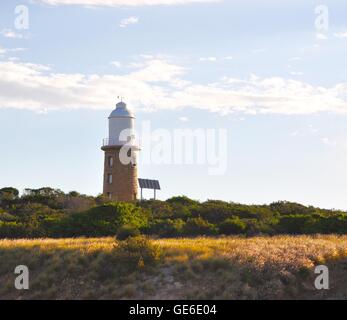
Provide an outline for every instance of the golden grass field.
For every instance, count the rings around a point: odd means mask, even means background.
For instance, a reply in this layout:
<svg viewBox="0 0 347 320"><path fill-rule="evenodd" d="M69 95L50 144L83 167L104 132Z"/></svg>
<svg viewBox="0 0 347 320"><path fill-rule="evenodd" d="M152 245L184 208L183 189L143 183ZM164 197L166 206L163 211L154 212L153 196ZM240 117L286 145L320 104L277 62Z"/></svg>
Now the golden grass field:
<svg viewBox="0 0 347 320"><path fill-rule="evenodd" d="M146 257L142 258L142 252L132 253L128 256L120 255L119 244L112 238L43 239L29 240L0 240L0 299L327 299L332 298L347 299L347 236L318 236L287 236L240 238L236 237L150 240L152 246L157 249L161 256L153 263L147 263ZM331 290L315 290L314 285L314 267L321 264L329 265ZM14 288L14 268L21 264L28 265L30 272L30 290L20 291ZM139 260L135 265L129 256Z"/></svg>

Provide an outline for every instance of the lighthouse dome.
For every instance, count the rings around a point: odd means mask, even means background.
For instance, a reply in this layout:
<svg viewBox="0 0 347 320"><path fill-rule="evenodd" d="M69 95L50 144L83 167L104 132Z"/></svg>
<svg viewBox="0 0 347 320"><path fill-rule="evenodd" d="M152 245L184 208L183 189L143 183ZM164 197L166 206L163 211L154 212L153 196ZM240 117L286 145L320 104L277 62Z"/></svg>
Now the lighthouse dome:
<svg viewBox="0 0 347 320"><path fill-rule="evenodd" d="M111 113L108 119L109 123L109 136L106 142L108 146L122 146L129 140L124 137L130 137L134 136L134 122L135 118L133 113L129 110L124 102L120 102L116 104L116 108Z"/></svg>
<svg viewBox="0 0 347 320"><path fill-rule="evenodd" d="M134 114L129 110L124 102L120 102L116 104L116 109L113 110L110 115L109 118L117 118L124 117L129 118L134 118Z"/></svg>

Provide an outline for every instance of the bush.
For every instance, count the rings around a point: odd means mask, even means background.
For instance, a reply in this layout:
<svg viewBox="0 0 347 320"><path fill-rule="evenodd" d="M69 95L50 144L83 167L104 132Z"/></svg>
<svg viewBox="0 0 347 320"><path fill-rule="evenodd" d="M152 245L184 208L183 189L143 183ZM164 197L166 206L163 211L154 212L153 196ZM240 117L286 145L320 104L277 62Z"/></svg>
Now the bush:
<svg viewBox="0 0 347 320"><path fill-rule="evenodd" d="M0 210L0 221L8 222L15 221L18 219L14 216L6 212L1 209Z"/></svg>
<svg viewBox="0 0 347 320"><path fill-rule="evenodd" d="M157 264L160 260L162 256L162 252L161 248L157 245L153 244L149 239L144 236L138 236L129 238L123 241L117 241L116 254L117 258L128 267L134 267L141 268L147 266L153 266Z"/></svg>
<svg viewBox="0 0 347 320"><path fill-rule="evenodd" d="M246 225L246 231L245 229L246 234L250 236L264 234L273 235L276 233L274 229L274 228L278 222L277 218L272 220L274 221L266 222L260 221L257 219L242 219L242 220Z"/></svg>
<svg viewBox="0 0 347 320"><path fill-rule="evenodd" d="M238 217L242 219L249 218L247 219L256 218L262 220L268 220L273 218L277 213L272 212L267 206L244 205L235 203L229 203L224 201L216 200L209 200L197 206L191 207L191 212L194 217L200 217L206 220L211 223L220 224L229 218Z"/></svg>
<svg viewBox="0 0 347 320"><path fill-rule="evenodd" d="M5 207L9 205L17 199L18 199L19 193L20 192L16 189L11 187L8 187L0 189L0 204Z"/></svg>
<svg viewBox="0 0 347 320"><path fill-rule="evenodd" d="M149 229L150 234L154 234L159 236L160 237L173 237L182 235L185 224L184 220L178 219L166 219L162 220L156 220L150 227L150 231Z"/></svg>
<svg viewBox="0 0 347 320"><path fill-rule="evenodd" d="M345 214L329 217L322 217L318 220L314 226L314 231L318 233L323 233L327 234L333 232L339 234L346 234L347 232L347 216Z"/></svg>
<svg viewBox="0 0 347 320"><path fill-rule="evenodd" d="M131 225L125 225L118 228L116 238L118 240L125 240L131 237L135 237L140 235L140 233L139 229Z"/></svg>
<svg viewBox="0 0 347 320"><path fill-rule="evenodd" d="M315 208L311 207L307 207L303 205L297 203L285 201L278 201L280 202L275 202L271 204L270 205L271 210L279 212L282 215L298 215L302 214L306 215L315 213Z"/></svg>
<svg viewBox="0 0 347 320"><path fill-rule="evenodd" d="M0 238L24 238L28 236L27 230L24 224L15 222L1 222L0 220Z"/></svg>
<svg viewBox="0 0 347 320"><path fill-rule="evenodd" d="M312 233L316 232L315 227L316 219L310 215L306 215L299 214L295 215L286 215L281 217L277 226L276 225L277 231L278 231L282 233L295 234L303 234Z"/></svg>
<svg viewBox="0 0 347 320"><path fill-rule="evenodd" d="M172 208L168 203L158 200L146 200L139 202L139 206L144 209L149 210L154 218L162 219L165 218L169 218L173 216L173 213Z"/></svg>
<svg viewBox="0 0 347 320"><path fill-rule="evenodd" d="M120 227L126 225L130 225L138 229L145 228L148 224L148 217L146 211L131 203L111 203L96 207L84 212L72 214L62 221L60 228L61 230L65 230L65 236L106 236L115 235Z"/></svg>
<svg viewBox="0 0 347 320"><path fill-rule="evenodd" d="M227 219L221 224L219 228L219 232L222 234L228 235L233 234L241 234L245 232L247 226L245 222L238 218L230 218L228 219Z"/></svg>
<svg viewBox="0 0 347 320"><path fill-rule="evenodd" d="M216 226L201 218L193 218L188 220L184 228L184 232L185 234L190 236L205 235L212 235L217 233Z"/></svg>
<svg viewBox="0 0 347 320"><path fill-rule="evenodd" d="M81 194L76 191L65 193L58 189L47 188L33 189L26 189L24 194L20 196L18 190L10 187L0 189L0 238L39 237L72 237L85 236L89 237L116 236L120 239L124 239L142 234L150 234L162 237L168 237L214 235L219 233L226 234L245 234L249 235L264 234L274 235L280 233L298 234L329 233L347 234L347 212L336 210L321 209L285 201L275 202L270 205L246 205L216 200L210 200L203 202L196 201L184 196L173 197L165 201L155 200L140 201L136 203L114 202L102 195L94 197Z"/></svg>
<svg viewBox="0 0 347 320"><path fill-rule="evenodd" d="M170 198L165 201L169 203L170 204L179 204L185 206L194 205L198 204L198 201L193 200L185 196L176 196L171 198Z"/></svg>

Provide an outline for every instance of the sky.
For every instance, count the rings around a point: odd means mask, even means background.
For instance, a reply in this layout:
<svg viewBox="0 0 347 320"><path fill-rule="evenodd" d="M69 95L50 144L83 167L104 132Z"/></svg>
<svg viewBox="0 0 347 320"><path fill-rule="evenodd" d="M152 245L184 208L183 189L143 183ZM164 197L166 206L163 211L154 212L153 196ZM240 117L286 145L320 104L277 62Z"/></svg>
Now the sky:
<svg viewBox="0 0 347 320"><path fill-rule="evenodd" d="M308 205L347 210L347 78L347 3L339 0L287 0L25 0L2 0L0 6L0 187L11 186L20 189L47 186L94 195L102 193L103 165L102 139L108 136L107 119L121 95L136 117L136 126L142 142L142 129L148 122L153 130L164 130L172 136L179 129L225 132L227 140L217 139L217 156L227 164L220 174L211 174L209 162L199 163L147 163L139 161L139 177L160 180L162 190L156 194L161 199L183 194L198 200L215 199L245 203L269 203L280 200L294 201ZM148 152L143 143L141 153ZM207 155L213 153L208 144ZM147 191L144 196L151 197L151 192Z"/></svg>

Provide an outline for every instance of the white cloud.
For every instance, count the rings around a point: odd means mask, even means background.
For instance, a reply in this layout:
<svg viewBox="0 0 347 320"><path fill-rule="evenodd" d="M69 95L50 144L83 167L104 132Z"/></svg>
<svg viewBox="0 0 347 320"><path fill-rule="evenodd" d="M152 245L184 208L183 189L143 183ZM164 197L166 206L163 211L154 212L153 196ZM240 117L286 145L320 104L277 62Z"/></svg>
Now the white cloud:
<svg viewBox="0 0 347 320"><path fill-rule="evenodd" d="M293 76L299 76L303 75L303 72L297 71L293 71L289 73Z"/></svg>
<svg viewBox="0 0 347 320"><path fill-rule="evenodd" d="M13 61L0 61L0 108L17 108L28 109L37 111L81 108L98 109L111 109L116 95L121 93L133 108L138 110L151 111L163 109L181 109L187 107L206 110L222 114L241 112L245 114L310 114L322 112L347 113L347 83L341 83L329 88L311 85L305 82L277 77L262 78L252 75L247 79L240 79L225 77L220 80L205 84L193 83L185 80L187 69L163 59L156 58L143 60L141 67L124 74L100 74L56 73L47 66Z"/></svg>
<svg viewBox="0 0 347 320"><path fill-rule="evenodd" d="M36 2L51 5L79 5L91 7L102 6L112 7L125 6L131 6L129 7L138 6L145 6L168 5L181 5L199 3L214 3L224 1L222 0L36 0Z"/></svg>
<svg viewBox="0 0 347 320"><path fill-rule="evenodd" d="M187 122L190 120L186 117L182 116L183 117L179 117L179 120L182 122Z"/></svg>
<svg viewBox="0 0 347 320"><path fill-rule="evenodd" d="M347 38L347 31L343 32L334 33L334 37L341 38Z"/></svg>
<svg viewBox="0 0 347 320"><path fill-rule="evenodd" d="M140 58L147 59L152 59L155 57L153 55L143 54L142 55L141 53Z"/></svg>
<svg viewBox="0 0 347 320"><path fill-rule="evenodd" d="M321 40L327 40L328 39L327 35L326 35L322 33L316 33L316 39Z"/></svg>
<svg viewBox="0 0 347 320"><path fill-rule="evenodd" d="M6 48L0 47L0 54L5 54L9 52L21 52L26 50L26 48Z"/></svg>
<svg viewBox="0 0 347 320"><path fill-rule="evenodd" d="M18 61L21 60L17 57L9 57L8 60L11 61Z"/></svg>
<svg viewBox="0 0 347 320"><path fill-rule="evenodd" d="M121 21L119 26L122 28L126 28L129 25L133 24L137 24L139 20L138 17L131 16L133 17L126 18L122 20Z"/></svg>
<svg viewBox="0 0 347 320"><path fill-rule="evenodd" d="M300 132L297 130L292 132L291 131L290 136L294 137L298 136Z"/></svg>
<svg viewBox="0 0 347 320"><path fill-rule="evenodd" d="M332 140L326 137L325 137L321 139L321 142L326 145L331 146L336 146L337 144L338 143L334 140Z"/></svg>
<svg viewBox="0 0 347 320"><path fill-rule="evenodd" d="M13 30L9 29L3 29L0 33L2 33L0 34L6 38L19 39L27 38L26 37L26 36Z"/></svg>
<svg viewBox="0 0 347 320"><path fill-rule="evenodd" d="M217 58L215 57L203 57L199 58L199 60L205 62L205 61L210 62L216 62L217 60Z"/></svg>
<svg viewBox="0 0 347 320"><path fill-rule="evenodd" d="M117 68L119 68L123 65L118 61L112 61L111 64L112 65L116 67Z"/></svg>

